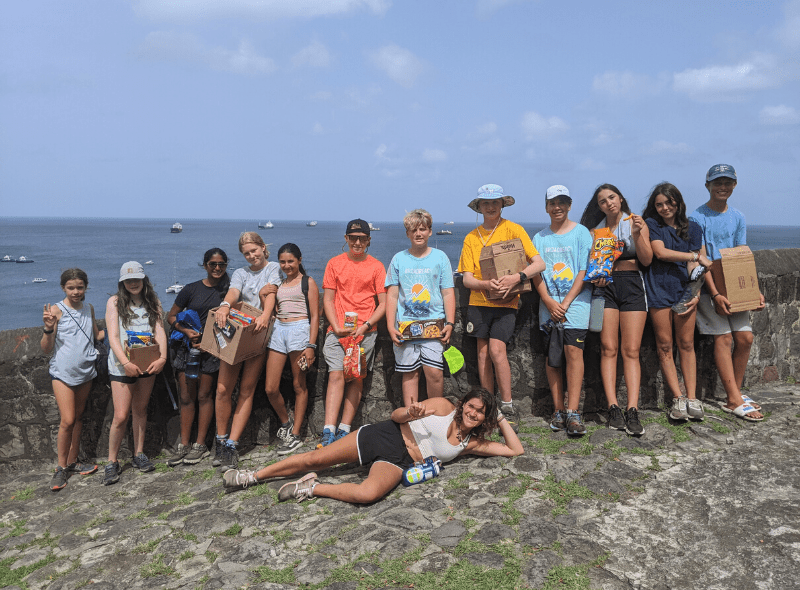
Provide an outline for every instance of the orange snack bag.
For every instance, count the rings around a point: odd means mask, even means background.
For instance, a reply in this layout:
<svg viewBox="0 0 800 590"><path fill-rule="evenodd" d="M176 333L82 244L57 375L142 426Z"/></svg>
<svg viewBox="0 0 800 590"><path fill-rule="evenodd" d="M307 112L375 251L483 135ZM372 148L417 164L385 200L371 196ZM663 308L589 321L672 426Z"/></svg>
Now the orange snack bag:
<svg viewBox="0 0 800 590"><path fill-rule="evenodd" d="M609 228L600 228L592 230L593 240L593 245L590 253L588 266L584 281L592 281L603 278L609 282L613 282L612 275L612 271L614 263L621 254L624 246L623 242L619 241Z"/></svg>

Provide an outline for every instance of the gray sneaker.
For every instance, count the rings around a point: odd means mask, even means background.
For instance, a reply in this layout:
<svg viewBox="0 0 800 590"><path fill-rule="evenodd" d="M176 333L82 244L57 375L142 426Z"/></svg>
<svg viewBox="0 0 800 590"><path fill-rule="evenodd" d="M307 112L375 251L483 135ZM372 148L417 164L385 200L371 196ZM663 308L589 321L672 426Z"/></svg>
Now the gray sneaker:
<svg viewBox="0 0 800 590"><path fill-rule="evenodd" d="M279 489L278 496L278 501L281 502L292 499L296 499L298 503L304 500L313 498L313 488L316 484L317 480L317 474L312 472L307 474L298 480L285 484Z"/></svg>
<svg viewBox="0 0 800 590"><path fill-rule="evenodd" d="M145 473L154 471L156 468L155 466L144 453L140 453L132 458L132 465L140 471L140 472Z"/></svg>
<svg viewBox="0 0 800 590"><path fill-rule="evenodd" d="M212 460L212 467L218 467L222 465L225 454L226 444L217 439L214 446L214 456Z"/></svg>
<svg viewBox="0 0 800 590"><path fill-rule="evenodd" d="M260 483L257 479L254 471L244 469L240 470L231 469L226 471L223 475L223 479L224 487L229 488L246 488L252 485L256 485Z"/></svg>
<svg viewBox="0 0 800 590"><path fill-rule="evenodd" d="M691 420L704 421L704 411L703 407L701 403L698 399L687 399L687 411L688 415Z"/></svg>
<svg viewBox="0 0 800 590"><path fill-rule="evenodd" d="M577 412L568 411L566 421L566 431L569 436L582 436L586 434L587 430L581 414Z"/></svg>
<svg viewBox="0 0 800 590"><path fill-rule="evenodd" d="M277 455L286 455L290 454L302 446L303 442L301 438L289 432L283 443L277 451Z"/></svg>
<svg viewBox="0 0 800 590"><path fill-rule="evenodd" d="M118 482L120 478L120 466L118 461L107 463L104 468L104 472L103 485L110 485L114 484Z"/></svg>
<svg viewBox="0 0 800 590"><path fill-rule="evenodd" d="M674 420L684 421L689 419L689 414L687 410L687 397L682 396L673 399L672 407L669 413L669 417Z"/></svg>
<svg viewBox="0 0 800 590"><path fill-rule="evenodd" d="M552 431L561 431L565 430L566 426L566 412L563 410L557 410L551 415L550 427Z"/></svg>
<svg viewBox="0 0 800 590"><path fill-rule="evenodd" d="M169 467L174 467L183 463L185 457L189 451L189 447L185 446L181 443L179 443L176 450L174 454L169 457L166 462Z"/></svg>
<svg viewBox="0 0 800 590"><path fill-rule="evenodd" d="M281 425L277 432L277 438L282 441L286 442L288 436L292 433L294 425L294 420L290 417L288 421L285 425Z"/></svg>
<svg viewBox="0 0 800 590"><path fill-rule="evenodd" d="M210 454L207 447L203 444L193 443L190 451L189 449L183 460L183 464L192 465L199 463L203 459L209 456Z"/></svg>
<svg viewBox="0 0 800 590"><path fill-rule="evenodd" d="M519 433L519 420L520 416L518 411L516 407L512 405L501 404L500 409L503 414L515 433Z"/></svg>
<svg viewBox="0 0 800 590"><path fill-rule="evenodd" d="M234 470L238 468L238 464L239 456L238 449L227 445L223 451L224 453L220 467L224 470Z"/></svg>

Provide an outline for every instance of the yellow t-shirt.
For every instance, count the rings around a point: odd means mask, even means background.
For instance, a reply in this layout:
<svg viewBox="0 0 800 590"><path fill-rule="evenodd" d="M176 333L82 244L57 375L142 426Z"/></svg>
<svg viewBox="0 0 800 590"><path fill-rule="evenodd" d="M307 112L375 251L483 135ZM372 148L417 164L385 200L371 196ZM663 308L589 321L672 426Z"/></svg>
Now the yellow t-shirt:
<svg viewBox="0 0 800 590"><path fill-rule="evenodd" d="M481 249L486 246L503 241L519 238L522 242L525 253L530 262L538 253L529 236L522 226L502 218L500 223L491 236L479 226L465 237L458 268L458 272L471 272L476 279L483 280L479 263ZM489 300L483 290L470 290L469 305L493 307L517 308L520 296L518 295L509 301L497 302Z"/></svg>

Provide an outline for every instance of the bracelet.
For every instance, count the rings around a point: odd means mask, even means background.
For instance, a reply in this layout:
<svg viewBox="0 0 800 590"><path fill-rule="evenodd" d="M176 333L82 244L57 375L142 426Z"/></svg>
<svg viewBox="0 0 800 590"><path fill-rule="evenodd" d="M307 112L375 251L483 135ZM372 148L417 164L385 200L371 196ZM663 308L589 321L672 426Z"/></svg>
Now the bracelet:
<svg viewBox="0 0 800 590"><path fill-rule="evenodd" d="M53 329L48 330L43 328L43 333L46 334L50 334L54 333L55 330Z"/></svg>
<svg viewBox="0 0 800 590"><path fill-rule="evenodd" d="M711 297L712 301L717 297L721 295L722 294L718 292L717 294L716 294Z"/></svg>
<svg viewBox="0 0 800 590"><path fill-rule="evenodd" d="M160 356L159 359L161 360L165 360L165 361L167 360L166 357L162 356Z"/></svg>
<svg viewBox="0 0 800 590"><path fill-rule="evenodd" d="M372 328L372 325L368 320L363 323L370 329Z"/></svg>
<svg viewBox="0 0 800 590"><path fill-rule="evenodd" d="M229 302L225 301L224 301L220 303L220 307L225 306L229 308L231 307L231 304Z"/></svg>
<svg viewBox="0 0 800 590"><path fill-rule="evenodd" d="M693 255L692 262L697 262L699 258L699 256L698 252L693 252Z"/></svg>
<svg viewBox="0 0 800 590"><path fill-rule="evenodd" d="M454 328L454 323L449 321L445 321L444 325L447 326L453 326Z"/></svg>
<svg viewBox="0 0 800 590"><path fill-rule="evenodd" d="M315 350L317 349L317 344L309 342L306 344L306 348L311 348Z"/></svg>

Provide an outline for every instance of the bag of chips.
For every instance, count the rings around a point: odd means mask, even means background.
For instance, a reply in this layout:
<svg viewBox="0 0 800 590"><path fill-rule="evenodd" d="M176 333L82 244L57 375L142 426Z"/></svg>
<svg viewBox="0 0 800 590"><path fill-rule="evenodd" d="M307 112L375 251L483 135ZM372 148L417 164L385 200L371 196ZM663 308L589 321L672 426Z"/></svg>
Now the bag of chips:
<svg viewBox="0 0 800 590"><path fill-rule="evenodd" d="M587 272L583 281L592 281L603 278L609 283L613 281L612 276L612 271L614 263L621 254L624 247L624 243L618 240L609 228L600 228L592 230L593 240L593 245L590 253Z"/></svg>
<svg viewBox="0 0 800 590"><path fill-rule="evenodd" d="M344 350L343 370L344 374L345 382L362 379L366 376L367 369L366 364L366 355L364 349L358 344L363 340L363 336L354 337L353 335L338 339Z"/></svg>

